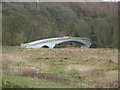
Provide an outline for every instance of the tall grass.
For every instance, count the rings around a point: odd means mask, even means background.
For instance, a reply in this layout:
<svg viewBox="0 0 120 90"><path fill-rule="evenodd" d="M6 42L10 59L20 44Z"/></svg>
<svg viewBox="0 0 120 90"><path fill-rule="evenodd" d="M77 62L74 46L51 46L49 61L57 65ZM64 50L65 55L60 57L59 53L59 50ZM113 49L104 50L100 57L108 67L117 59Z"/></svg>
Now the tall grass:
<svg viewBox="0 0 120 90"><path fill-rule="evenodd" d="M56 82L61 83L63 83L67 85L72 85L77 87L81 87L79 85L79 82L74 80L69 79L68 77L64 77L57 74L49 73L44 72L40 71L37 69L33 67L23 67L9 66L5 64L4 64L2 68L3 69L3 73L5 74L12 75L27 76L35 78L47 80L52 81L58 83Z"/></svg>

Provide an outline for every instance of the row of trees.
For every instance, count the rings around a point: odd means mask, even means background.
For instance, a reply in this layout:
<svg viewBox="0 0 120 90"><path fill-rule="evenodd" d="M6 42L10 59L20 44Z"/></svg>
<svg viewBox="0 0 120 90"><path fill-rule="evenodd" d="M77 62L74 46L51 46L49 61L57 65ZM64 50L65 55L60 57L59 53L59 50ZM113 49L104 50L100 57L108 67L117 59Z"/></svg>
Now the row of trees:
<svg viewBox="0 0 120 90"><path fill-rule="evenodd" d="M3 45L19 45L22 43L30 42L31 41L38 40L46 38L64 36L68 36L85 37L90 38L92 42L92 47L104 47L117 48L118 46L118 18L117 3L112 2L108 3L102 3L98 2L90 3L44 3L30 3L26 2L28 3L3 3L2 13L3 17Z"/></svg>

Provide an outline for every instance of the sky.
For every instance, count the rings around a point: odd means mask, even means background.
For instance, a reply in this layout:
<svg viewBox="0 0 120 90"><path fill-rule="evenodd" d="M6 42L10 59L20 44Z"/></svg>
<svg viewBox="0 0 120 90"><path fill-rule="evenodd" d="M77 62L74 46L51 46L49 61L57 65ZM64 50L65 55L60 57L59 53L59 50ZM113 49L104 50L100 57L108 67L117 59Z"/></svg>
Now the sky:
<svg viewBox="0 0 120 90"><path fill-rule="evenodd" d="M120 1L120 0L102 0L105 1Z"/></svg>
<svg viewBox="0 0 120 90"><path fill-rule="evenodd" d="M12 2L10 1L14 2L12 1L17 2L15 1L20 2L25 2L23 1L30 2L35 2L35 1L39 2L43 1L44 2L55 2L53 1L62 2L72 2L70 1L75 2L81 2L79 1L83 2L81 1L90 2L103 2L101 1L110 2L116 2L120 1L120 0L0 0L0 1L7 2Z"/></svg>

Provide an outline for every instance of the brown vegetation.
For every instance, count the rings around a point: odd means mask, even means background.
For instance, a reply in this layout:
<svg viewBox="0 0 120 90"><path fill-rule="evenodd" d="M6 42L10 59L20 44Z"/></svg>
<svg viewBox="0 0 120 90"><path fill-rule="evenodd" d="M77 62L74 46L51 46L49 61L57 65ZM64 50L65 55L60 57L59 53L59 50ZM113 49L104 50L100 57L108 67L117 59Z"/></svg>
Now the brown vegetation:
<svg viewBox="0 0 120 90"><path fill-rule="evenodd" d="M117 60L118 54L118 50L116 49L104 49L80 48L69 48L43 49L24 49L16 47L8 47L3 49L3 70L4 74L16 75L25 76L41 79L42 79L58 83L60 82L68 85L72 85L76 87L97 87L95 88L104 87L118 87L118 58Z"/></svg>
<svg viewBox="0 0 120 90"><path fill-rule="evenodd" d="M10 66L3 64L3 67L2 68L4 72L3 75L6 74L11 75L26 76L40 79L49 80L50 81L63 83L69 85L74 85L78 87L79 86L78 81L72 80L71 80L67 77L63 77L59 75L52 73L48 73L40 71L34 67L22 67Z"/></svg>

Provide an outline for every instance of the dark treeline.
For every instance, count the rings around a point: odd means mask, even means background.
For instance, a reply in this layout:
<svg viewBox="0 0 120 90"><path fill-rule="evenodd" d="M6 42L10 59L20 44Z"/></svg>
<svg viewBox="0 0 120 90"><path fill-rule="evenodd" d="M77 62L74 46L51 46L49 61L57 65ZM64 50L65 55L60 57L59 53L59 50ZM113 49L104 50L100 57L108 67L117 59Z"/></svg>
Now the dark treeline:
<svg viewBox="0 0 120 90"><path fill-rule="evenodd" d="M92 42L92 47L105 48L103 47L112 48L117 48L118 46L118 3L112 2L96 2L88 3L86 2L74 3L31 3L25 2L27 3L2 3L2 21L3 27L2 40L3 45L19 45L22 43L30 42L31 41L43 39L52 37L67 36L74 36L79 37L77 36L83 37L90 38Z"/></svg>

